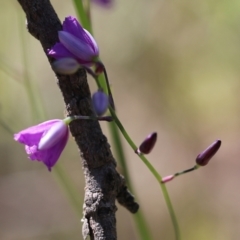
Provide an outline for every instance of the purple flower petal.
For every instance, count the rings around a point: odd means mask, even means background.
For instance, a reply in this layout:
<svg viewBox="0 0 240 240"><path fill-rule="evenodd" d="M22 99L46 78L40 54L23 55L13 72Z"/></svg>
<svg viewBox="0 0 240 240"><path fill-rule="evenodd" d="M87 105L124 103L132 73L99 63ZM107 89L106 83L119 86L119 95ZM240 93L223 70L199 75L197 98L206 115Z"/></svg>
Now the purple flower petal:
<svg viewBox="0 0 240 240"><path fill-rule="evenodd" d="M66 49L62 43L57 43L48 51L48 55L51 56L56 59L67 58L76 58L76 56Z"/></svg>
<svg viewBox="0 0 240 240"><path fill-rule="evenodd" d="M67 32L63 31L59 31L58 33L59 39L60 41L69 52L73 54L79 59L86 61L90 61L96 56L94 51L91 47L91 46L80 40L78 38L71 34Z"/></svg>
<svg viewBox="0 0 240 240"><path fill-rule="evenodd" d="M97 44L95 40L89 32L85 29L82 30L84 30L84 34L83 35L85 40L92 48L96 56L100 55L99 54L99 49Z"/></svg>
<svg viewBox="0 0 240 240"><path fill-rule="evenodd" d="M73 58L79 63L84 66L90 66L95 63L99 54L99 49L95 40L89 32L83 28L79 23L76 18L70 16L64 19L63 26L63 30L58 32L60 43L56 43L48 52L48 54L56 59L65 58Z"/></svg>
<svg viewBox="0 0 240 240"><path fill-rule="evenodd" d="M88 45L90 45L95 55L98 55L99 53L98 47L96 42L95 40L89 32L80 25L76 18L69 16L70 17L66 17L63 23L63 31L67 32L78 38L79 40Z"/></svg>
<svg viewBox="0 0 240 240"><path fill-rule="evenodd" d="M69 16L68 18L67 16L63 22L63 31L65 31L75 36L83 41L84 41L84 38L82 36L84 32L83 28L82 27L79 23L77 19L75 17Z"/></svg>
<svg viewBox="0 0 240 240"><path fill-rule="evenodd" d="M65 147L68 140L68 133L67 131L67 135L64 136L64 138L51 148L50 149L42 150L32 149L32 151L30 155L29 153L29 158L32 160L36 160L41 161L47 166L49 171L51 171L51 169L56 163L60 156L62 152ZM34 150L36 151L33 151Z"/></svg>
<svg viewBox="0 0 240 240"><path fill-rule="evenodd" d="M51 168L55 165L67 142L69 133L66 123L62 120L54 119L56 120L51 120L32 127L26 129L14 135L14 139L19 142L25 145L26 152L31 160L35 160L42 161L48 168L51 172ZM40 142L41 144L41 149L38 148Z"/></svg>
<svg viewBox="0 0 240 240"><path fill-rule="evenodd" d="M38 149L41 150L49 149L56 145L59 141L59 139L61 139L65 138L66 135L68 135L68 128L64 121L60 121L56 123L51 127L51 128L44 132L38 144Z"/></svg>
<svg viewBox="0 0 240 240"><path fill-rule="evenodd" d="M26 145L31 146L38 144L38 143L44 132L51 128L53 124L63 120L55 119L54 120L50 120L42 123L35 126L30 127L24 130L23 130L16 134L14 134L14 140Z"/></svg>
<svg viewBox="0 0 240 240"><path fill-rule="evenodd" d="M51 167L53 167L56 163L60 156L62 152L65 147L68 140L69 132L67 132L67 135L65 135L64 139L63 139L56 144L56 145L51 148L51 152L50 150L46 150L46 154L43 159L44 164L48 167L49 171L51 171Z"/></svg>

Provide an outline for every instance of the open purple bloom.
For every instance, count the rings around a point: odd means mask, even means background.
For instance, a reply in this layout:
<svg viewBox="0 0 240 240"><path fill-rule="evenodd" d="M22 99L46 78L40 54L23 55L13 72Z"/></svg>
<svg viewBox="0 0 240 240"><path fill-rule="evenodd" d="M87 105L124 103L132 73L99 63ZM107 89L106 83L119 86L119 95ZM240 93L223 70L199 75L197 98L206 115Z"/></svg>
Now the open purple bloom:
<svg viewBox="0 0 240 240"><path fill-rule="evenodd" d="M16 134L14 134L14 139L19 142L25 145L26 152L31 160L36 160L41 161L47 166L49 171L51 171L51 168L55 165L67 143L69 132L67 124L62 120L56 119L54 120L50 120L23 130Z"/></svg>
<svg viewBox="0 0 240 240"><path fill-rule="evenodd" d="M76 18L70 16L66 17L63 23L63 30L58 32L59 41L61 42L55 44L52 48L48 50L48 55L56 59L67 58L73 58L77 60L79 64L87 66L92 65L98 56L99 54L99 49L96 42L90 33L82 27L79 23Z"/></svg>

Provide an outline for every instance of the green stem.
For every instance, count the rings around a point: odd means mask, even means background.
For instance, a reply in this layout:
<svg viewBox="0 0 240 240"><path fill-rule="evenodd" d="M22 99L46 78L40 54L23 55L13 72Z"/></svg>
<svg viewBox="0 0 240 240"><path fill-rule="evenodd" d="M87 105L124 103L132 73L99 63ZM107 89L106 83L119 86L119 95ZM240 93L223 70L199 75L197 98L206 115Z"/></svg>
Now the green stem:
<svg viewBox="0 0 240 240"><path fill-rule="evenodd" d="M166 186L161 182L162 178L160 175L147 159L144 155L140 154L141 155L138 155L151 172L157 180L160 186L169 212L175 233L175 238L176 240L180 240L180 232L176 216L170 199ZM138 148L137 147L134 143L130 137L127 133L117 116L114 110L110 108L110 111L115 121L115 122L122 133L124 137L134 151Z"/></svg>
<svg viewBox="0 0 240 240"><path fill-rule="evenodd" d="M111 90L108 78L107 72L105 67L103 64L104 70L104 75L106 82L108 92L109 98L109 103L111 107L115 110L115 106L114 101Z"/></svg>
<svg viewBox="0 0 240 240"><path fill-rule="evenodd" d="M127 184L128 187L131 192L134 192L133 189L130 179L125 159L124 152L121 139L119 133L119 131L115 122L109 124L110 130L115 148L117 155L118 160L120 164L122 171L123 174L126 180ZM152 238L149 228L143 214L142 213L140 209L134 216L135 222L137 226L137 229L139 233L139 237L143 240L151 240ZM101 74L98 78L98 83L100 84L101 88L102 89L106 90L108 89L107 84L105 80L107 75L103 74ZM105 68L104 66L105 74L106 72ZM109 88L110 90L110 85Z"/></svg>
<svg viewBox="0 0 240 240"><path fill-rule="evenodd" d="M91 68L85 67L85 69L87 72L88 73L93 77L98 87L98 89L101 89L101 86L100 82L98 78L99 78L99 76L95 74Z"/></svg>
<svg viewBox="0 0 240 240"><path fill-rule="evenodd" d="M19 72L10 65L10 63L5 60L3 60L0 56L0 69L11 78L17 82L18 84L22 84L22 80L21 73Z"/></svg>
<svg viewBox="0 0 240 240"><path fill-rule="evenodd" d="M127 183L128 187L130 190L131 191L133 190L132 186L131 186L129 174L126 163L125 158L124 152L121 139L120 138L119 131L115 122L113 122L109 124L111 136L112 136L114 146L117 156L117 158L120 164L122 172Z"/></svg>
<svg viewBox="0 0 240 240"><path fill-rule="evenodd" d="M15 134L14 133L13 129L4 121L2 121L4 120L0 118L0 126L3 126L1 127L7 131L5 132L7 132L11 135Z"/></svg>
<svg viewBox="0 0 240 240"><path fill-rule="evenodd" d="M26 53L28 52L27 50L25 36L23 26L24 18L23 20L22 14L19 13L19 21L18 21L20 24L19 30L20 28L20 34L19 32L22 48L22 59L24 68L23 73L24 84L27 95L28 96L31 109L32 117L35 121L39 119L42 119L43 114L42 105L41 107L38 103L41 101L37 101L37 96L36 98L37 91L35 91L35 87L33 83L31 82L29 74L28 65L29 67L27 55Z"/></svg>
<svg viewBox="0 0 240 240"><path fill-rule="evenodd" d="M175 173L174 176L175 177L188 173L198 169L200 166L199 165L195 165L195 166L189 169L185 170L181 172Z"/></svg>
<svg viewBox="0 0 240 240"><path fill-rule="evenodd" d="M124 152L121 139L119 133L119 131L115 122L113 122L109 124L110 130L110 132L112 136L114 146L117 156L118 161L119 161L122 172L123 175L126 181L128 187L130 191L134 193L132 185L130 179L128 169L126 164ZM143 240L151 240L152 238L150 230L142 212L140 208L139 211L135 214L134 215L134 219L139 233L139 237Z"/></svg>
<svg viewBox="0 0 240 240"><path fill-rule="evenodd" d="M105 79L104 74L100 74L98 77L98 82L101 87L101 88L107 95L108 92L106 83Z"/></svg>

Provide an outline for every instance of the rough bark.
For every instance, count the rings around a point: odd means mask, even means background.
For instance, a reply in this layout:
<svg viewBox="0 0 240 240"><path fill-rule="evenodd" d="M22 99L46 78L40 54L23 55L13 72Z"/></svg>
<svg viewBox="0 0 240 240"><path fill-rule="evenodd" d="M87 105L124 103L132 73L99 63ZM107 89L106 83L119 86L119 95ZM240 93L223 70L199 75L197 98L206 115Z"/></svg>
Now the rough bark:
<svg viewBox="0 0 240 240"><path fill-rule="evenodd" d="M102 133L99 123L97 121L81 120L77 120L70 123L70 130L74 138L79 149L86 183L85 190L85 194L83 210L83 237L86 238L89 234L91 239L98 240L110 240L117 239L116 228L116 222L115 213L117 209L115 203L116 199L132 213L137 212L139 206L134 200L133 196L129 192L125 184L124 178L116 172L116 163L113 157L108 143L106 138ZM27 29L35 38L39 40L45 53L58 41L58 32L63 27L49 0L18 0L26 14L27 22ZM88 84L85 70L81 69L76 74L69 76L56 74L57 82L62 94L66 107L67 115L93 115L91 104L91 96ZM50 63L55 60L46 55Z"/></svg>

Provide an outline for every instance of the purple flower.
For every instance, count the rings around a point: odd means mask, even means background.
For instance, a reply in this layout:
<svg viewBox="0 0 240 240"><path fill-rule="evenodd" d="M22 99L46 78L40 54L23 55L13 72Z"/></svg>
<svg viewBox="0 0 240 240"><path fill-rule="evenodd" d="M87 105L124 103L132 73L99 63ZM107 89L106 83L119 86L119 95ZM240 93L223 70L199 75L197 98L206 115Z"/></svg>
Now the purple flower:
<svg viewBox="0 0 240 240"><path fill-rule="evenodd" d="M65 20L63 23L63 30L58 32L58 36L60 42L55 44L52 48L48 50L48 55L56 59L67 58L73 58L77 60L81 65L88 66L92 65L97 58L99 54L99 50L96 42L90 33L82 27L79 23L76 18L70 16L65 18Z"/></svg>
<svg viewBox="0 0 240 240"><path fill-rule="evenodd" d="M16 134L14 134L14 139L19 142L25 145L26 152L31 160L36 160L41 161L47 166L49 171L51 171L51 168L55 165L61 154L67 142L69 133L67 124L69 123L63 120L56 119L54 120L50 120L23 130Z"/></svg>

